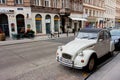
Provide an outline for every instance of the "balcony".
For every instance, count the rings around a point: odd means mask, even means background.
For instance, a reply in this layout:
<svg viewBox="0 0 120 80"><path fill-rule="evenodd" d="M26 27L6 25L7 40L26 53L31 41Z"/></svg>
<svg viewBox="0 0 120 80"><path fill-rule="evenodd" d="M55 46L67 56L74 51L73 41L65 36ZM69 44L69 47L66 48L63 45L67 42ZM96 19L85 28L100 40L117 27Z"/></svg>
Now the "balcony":
<svg viewBox="0 0 120 80"><path fill-rule="evenodd" d="M59 14L63 16L69 16L71 12L72 11L68 8L61 8Z"/></svg>
<svg viewBox="0 0 120 80"><path fill-rule="evenodd" d="M38 6L34 5L36 6L31 6L31 10L32 12L36 12L49 13L54 13L58 14L59 13L59 9L57 8L48 7L42 6Z"/></svg>

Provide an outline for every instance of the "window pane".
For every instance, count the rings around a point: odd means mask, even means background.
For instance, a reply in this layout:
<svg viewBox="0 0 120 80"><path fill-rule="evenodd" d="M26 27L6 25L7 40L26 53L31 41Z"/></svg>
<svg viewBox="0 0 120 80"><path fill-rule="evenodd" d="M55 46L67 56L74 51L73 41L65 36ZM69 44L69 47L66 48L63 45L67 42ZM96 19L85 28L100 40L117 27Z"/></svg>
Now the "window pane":
<svg viewBox="0 0 120 80"><path fill-rule="evenodd" d="M18 0L15 0L15 3L18 4Z"/></svg>
<svg viewBox="0 0 120 80"><path fill-rule="evenodd" d="M5 3L5 0L2 0L3 3Z"/></svg>
<svg viewBox="0 0 120 80"><path fill-rule="evenodd" d="M20 0L20 3L18 4L22 4L22 0Z"/></svg>

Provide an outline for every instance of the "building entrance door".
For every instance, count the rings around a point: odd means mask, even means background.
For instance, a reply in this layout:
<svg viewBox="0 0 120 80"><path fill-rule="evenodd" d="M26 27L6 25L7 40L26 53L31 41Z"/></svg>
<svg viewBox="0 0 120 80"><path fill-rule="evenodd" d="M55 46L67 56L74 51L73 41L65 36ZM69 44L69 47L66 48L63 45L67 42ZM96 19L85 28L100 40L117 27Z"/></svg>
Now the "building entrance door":
<svg viewBox="0 0 120 80"><path fill-rule="evenodd" d="M77 31L77 23L74 23L74 30Z"/></svg>
<svg viewBox="0 0 120 80"><path fill-rule="evenodd" d="M46 34L50 34L52 30L51 29L51 16L50 15L46 15Z"/></svg>
<svg viewBox="0 0 120 80"><path fill-rule="evenodd" d="M7 15L3 14L0 14L0 29L3 30L1 31L5 33L5 36L9 37L9 30L8 23L8 19Z"/></svg>
<svg viewBox="0 0 120 80"><path fill-rule="evenodd" d="M21 29L25 29L25 27L24 16L22 14L18 14L16 17L17 23L17 29L18 35L20 33Z"/></svg>
<svg viewBox="0 0 120 80"><path fill-rule="evenodd" d="M50 34L51 30L50 32L50 23L46 23L46 34Z"/></svg>

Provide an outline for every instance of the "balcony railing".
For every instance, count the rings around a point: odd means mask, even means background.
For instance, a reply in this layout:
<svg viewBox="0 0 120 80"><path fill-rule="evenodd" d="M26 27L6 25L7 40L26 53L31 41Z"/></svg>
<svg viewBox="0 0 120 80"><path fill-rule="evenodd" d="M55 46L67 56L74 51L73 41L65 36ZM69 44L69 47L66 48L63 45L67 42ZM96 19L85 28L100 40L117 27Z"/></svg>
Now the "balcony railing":
<svg viewBox="0 0 120 80"><path fill-rule="evenodd" d="M59 12L59 8L55 8L42 6L31 6L31 11L33 12L37 12L50 13L54 13L58 14Z"/></svg>

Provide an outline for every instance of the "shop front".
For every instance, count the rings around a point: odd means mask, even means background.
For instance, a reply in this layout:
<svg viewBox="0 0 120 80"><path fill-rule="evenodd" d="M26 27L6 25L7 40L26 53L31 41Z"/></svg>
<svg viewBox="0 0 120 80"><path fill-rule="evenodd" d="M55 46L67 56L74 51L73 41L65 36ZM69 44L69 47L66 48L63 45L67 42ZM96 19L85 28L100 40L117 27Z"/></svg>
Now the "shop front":
<svg viewBox="0 0 120 80"><path fill-rule="evenodd" d="M54 18L54 30L55 32L59 32L59 23L60 19L59 16L55 15Z"/></svg>
<svg viewBox="0 0 120 80"><path fill-rule="evenodd" d="M7 15L2 13L1 15L0 13L0 31L6 34L4 35L7 37L9 37L9 30L8 17Z"/></svg>
<svg viewBox="0 0 120 80"><path fill-rule="evenodd" d="M118 21L116 22L114 18L105 18L105 25L104 23L105 27L115 27L115 24L117 26L115 23L118 23L118 26L119 26L119 22Z"/></svg>
<svg viewBox="0 0 120 80"><path fill-rule="evenodd" d="M81 27L82 29L84 27L84 23L88 20L84 18L83 19L82 14L72 14L69 16L70 22L71 24L69 25L73 27L70 27L75 31L79 31Z"/></svg>
<svg viewBox="0 0 120 80"><path fill-rule="evenodd" d="M37 13L39 12L35 13L37 12L32 12L32 16L33 30L34 30L36 35L41 35L50 34L52 32L60 32L60 18L58 14L44 13Z"/></svg>
<svg viewBox="0 0 120 80"><path fill-rule="evenodd" d="M16 18L17 30L18 35L21 31L22 30L24 29L25 32L25 24L24 15L20 14L18 14L17 16L16 14Z"/></svg>
<svg viewBox="0 0 120 80"><path fill-rule="evenodd" d="M31 23L31 8L27 7L13 7L7 8L9 7L4 8L6 7L1 7L0 10L0 29L4 32L6 37L12 37L12 34L19 34L21 30L22 29L26 30L27 29L27 25L31 25L29 26L33 25Z"/></svg>
<svg viewBox="0 0 120 80"><path fill-rule="evenodd" d="M115 27L120 29L120 19L116 19L115 22Z"/></svg>
<svg viewBox="0 0 120 80"><path fill-rule="evenodd" d="M36 30L36 34L42 33L42 16L39 14L38 13L35 17Z"/></svg>
<svg viewBox="0 0 120 80"><path fill-rule="evenodd" d="M86 28L94 28L98 26L98 23L97 18L93 17L88 17L86 22L85 25Z"/></svg>

